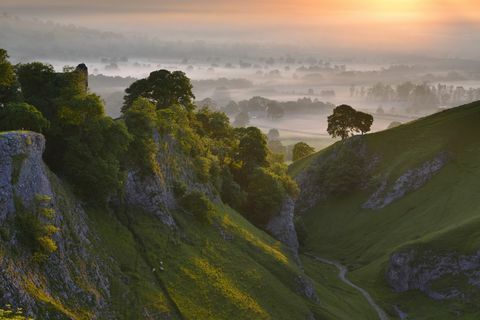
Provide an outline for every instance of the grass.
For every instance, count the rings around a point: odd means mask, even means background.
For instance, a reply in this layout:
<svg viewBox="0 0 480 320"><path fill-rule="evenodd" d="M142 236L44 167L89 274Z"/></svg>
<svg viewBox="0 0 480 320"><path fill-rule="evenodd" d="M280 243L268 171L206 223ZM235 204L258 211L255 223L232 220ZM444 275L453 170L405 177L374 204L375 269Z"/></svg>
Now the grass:
<svg viewBox="0 0 480 320"><path fill-rule="evenodd" d="M479 309L455 300L437 304L420 293L393 294L386 284L384 274L388 259L391 253L406 247L428 248L438 252L454 252L471 254L480 248L480 198L477 193L480 188L480 145L477 140L480 135L480 102L441 112L393 129L365 136L369 152L378 156L381 160L374 176L387 176L390 184L406 171L434 158L441 152L448 152L450 162L424 186L380 210L368 210L360 207L375 190L360 190L342 198L330 199L309 210L303 217L307 235L305 248L327 258L339 260L351 270L350 276L354 281L363 286L393 315L392 304L400 304L416 319L437 319L458 313L462 315L462 319L474 319L479 313ZM290 166L291 175L297 175L318 157L328 155L329 148Z"/></svg>

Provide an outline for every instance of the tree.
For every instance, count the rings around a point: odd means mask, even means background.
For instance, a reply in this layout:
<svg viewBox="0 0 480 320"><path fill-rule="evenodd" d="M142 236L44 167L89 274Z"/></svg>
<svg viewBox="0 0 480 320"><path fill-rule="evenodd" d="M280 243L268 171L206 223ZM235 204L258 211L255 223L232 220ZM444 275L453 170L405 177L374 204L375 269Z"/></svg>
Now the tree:
<svg viewBox="0 0 480 320"><path fill-rule="evenodd" d="M77 192L86 197L89 201L101 204L107 199L107 196L119 190L123 183L124 175L120 165L120 161L127 151L131 138L125 125L121 122L115 121L108 117L99 117L99 118L86 122L73 133L69 134L66 138L66 148L64 153L62 163L62 170L75 185Z"/></svg>
<svg viewBox="0 0 480 320"><path fill-rule="evenodd" d="M49 127L49 123L38 110L34 107L26 103L10 103L0 108L0 131L19 130L29 130L41 133L45 129Z"/></svg>
<svg viewBox="0 0 480 320"><path fill-rule="evenodd" d="M171 72L167 70L159 70L151 73L148 78L139 80L133 83L130 87L126 89L126 94L124 98L124 105L122 108L122 112L126 112L132 105L135 100L141 97L146 98L155 105L157 109L162 109L170 107L175 104L178 104L189 110L193 109L193 101L195 97L192 91L192 85L190 80L183 72L179 71Z"/></svg>
<svg viewBox="0 0 480 320"><path fill-rule="evenodd" d="M8 55L6 50L0 48L0 107L8 102L16 100L18 87L15 73L14 68L8 60Z"/></svg>
<svg viewBox="0 0 480 320"><path fill-rule="evenodd" d="M342 140L344 140L350 136L353 132L353 125L356 111L350 106L346 105L340 105L334 109L333 114L328 117L328 124L327 131L333 138L337 137L341 137Z"/></svg>
<svg viewBox="0 0 480 320"><path fill-rule="evenodd" d="M409 98L412 91L415 87L415 85L409 81L399 85L396 87L397 95L399 100L404 102L408 101Z"/></svg>
<svg viewBox="0 0 480 320"><path fill-rule="evenodd" d="M279 119L283 117L284 115L284 110L276 101L272 101L268 103L266 111L267 115L267 117L274 119Z"/></svg>
<svg viewBox="0 0 480 320"><path fill-rule="evenodd" d="M22 95L26 102L36 107L48 119L52 119L56 113L53 100L58 96L54 81L55 73L53 67L50 65L37 62L17 65L17 69L18 79L21 86Z"/></svg>
<svg viewBox="0 0 480 320"><path fill-rule="evenodd" d="M373 116L369 114L358 111L357 111L355 115L355 121L354 125L356 130L360 131L363 135L364 134L370 131L373 123Z"/></svg>
<svg viewBox="0 0 480 320"><path fill-rule="evenodd" d="M264 226L274 215L279 213L282 203L287 195L282 180L279 176L267 169L259 167L255 169L249 177L248 181L249 181L246 189L248 194L247 201L248 210L246 212L247 218L257 225Z"/></svg>
<svg viewBox="0 0 480 320"><path fill-rule="evenodd" d="M258 128L254 127L247 127L249 128L237 130L241 136L238 149L237 159L241 164L242 168L247 168L245 169L250 170L258 166L262 167L268 164L267 160L268 152L267 144L267 140L264 134Z"/></svg>
<svg viewBox="0 0 480 320"><path fill-rule="evenodd" d="M133 143L131 143L129 148L130 160L139 166L141 170L147 173L155 172L157 169L156 155L157 157L158 148L154 140L153 134L157 124L157 115L155 106L145 98L138 98L128 110L124 114L125 123L133 137Z"/></svg>
<svg viewBox="0 0 480 320"><path fill-rule="evenodd" d="M342 140L344 140L350 136L357 132L365 133L369 131L373 122L373 118L371 115L361 112L357 111L350 106L346 105L340 105L334 109L333 114L328 117L328 125L327 132L333 137L341 137Z"/></svg>
<svg viewBox="0 0 480 320"><path fill-rule="evenodd" d="M292 160L295 161L296 161L309 155L313 153L315 150L314 148L303 142L298 142L300 143L295 144L293 150L293 155Z"/></svg>
<svg viewBox="0 0 480 320"><path fill-rule="evenodd" d="M247 126L248 125L250 121L248 113L244 111L243 111L236 115L234 122L233 121L233 126L238 128Z"/></svg>
<svg viewBox="0 0 480 320"><path fill-rule="evenodd" d="M269 141L279 140L280 136L278 129L273 128L271 129L270 129L267 135Z"/></svg>

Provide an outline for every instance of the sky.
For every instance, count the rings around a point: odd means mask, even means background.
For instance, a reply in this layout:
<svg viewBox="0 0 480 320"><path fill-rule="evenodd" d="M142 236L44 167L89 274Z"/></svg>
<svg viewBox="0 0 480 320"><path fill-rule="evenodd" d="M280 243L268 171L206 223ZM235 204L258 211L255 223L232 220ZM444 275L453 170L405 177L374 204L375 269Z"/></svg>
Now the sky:
<svg viewBox="0 0 480 320"><path fill-rule="evenodd" d="M166 39L185 39L231 41L251 41L340 47L375 51L380 48L401 51L413 51L442 50L451 55L475 56L480 53L477 45L480 31L480 0L278 0L94 0L0 0L0 11L25 17L33 17L112 31L147 34Z"/></svg>

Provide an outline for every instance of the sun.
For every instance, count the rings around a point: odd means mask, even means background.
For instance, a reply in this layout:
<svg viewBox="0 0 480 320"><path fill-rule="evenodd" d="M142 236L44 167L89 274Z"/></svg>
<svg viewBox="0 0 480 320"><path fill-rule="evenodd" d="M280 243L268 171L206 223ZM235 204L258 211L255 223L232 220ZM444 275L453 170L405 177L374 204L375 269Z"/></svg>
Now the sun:
<svg viewBox="0 0 480 320"><path fill-rule="evenodd" d="M418 10L422 7L422 0L369 0L371 1L366 1L372 9L376 11L395 12L410 12Z"/></svg>

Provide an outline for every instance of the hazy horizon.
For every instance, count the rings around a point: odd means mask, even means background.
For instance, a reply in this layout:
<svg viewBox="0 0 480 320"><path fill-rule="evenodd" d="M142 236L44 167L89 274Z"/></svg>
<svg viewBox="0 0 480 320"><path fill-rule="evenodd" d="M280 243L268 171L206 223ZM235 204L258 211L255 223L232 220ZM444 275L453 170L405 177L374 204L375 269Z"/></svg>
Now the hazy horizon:
<svg viewBox="0 0 480 320"><path fill-rule="evenodd" d="M125 0L113 1L72 0L67 3L56 0L4 0L0 7L0 11L26 18L35 18L131 35L143 35L162 40L200 40L210 42L241 42L274 44L321 48L332 53L358 50L365 54L396 53L476 59L480 54L480 48L474 44L479 40L480 18L476 13L480 10L480 3L469 0L454 1L450 0L400 0L390 1L370 0L361 2L350 0L322 0L280 1L262 0L241 2L209 0L162 1L144 0L133 3Z"/></svg>

